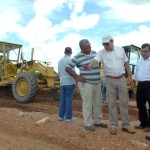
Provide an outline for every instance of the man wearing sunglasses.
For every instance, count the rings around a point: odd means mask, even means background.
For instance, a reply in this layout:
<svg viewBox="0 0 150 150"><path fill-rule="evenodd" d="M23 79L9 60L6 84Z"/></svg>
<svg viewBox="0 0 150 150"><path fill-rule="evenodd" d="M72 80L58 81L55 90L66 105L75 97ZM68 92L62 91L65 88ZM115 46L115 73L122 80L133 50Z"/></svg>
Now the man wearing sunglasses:
<svg viewBox="0 0 150 150"><path fill-rule="evenodd" d="M101 62L103 67L104 73L106 76L106 81L107 97L109 108L109 121L110 133L113 134L117 134L118 117L117 114L117 97L119 100L119 105L121 116L122 126L122 130L129 133L133 134L135 133L135 129L131 127L128 112L128 107L129 97L127 87L126 80L124 76L125 72L125 68L127 71L129 80L131 84L131 88L133 86L132 73L131 75L130 67L128 61L128 59L123 48L122 47L114 46L114 41L112 37L113 36L107 35L102 38L102 44L104 48L98 52L94 59L86 66L84 66L85 71L86 70L92 70L94 65Z"/></svg>

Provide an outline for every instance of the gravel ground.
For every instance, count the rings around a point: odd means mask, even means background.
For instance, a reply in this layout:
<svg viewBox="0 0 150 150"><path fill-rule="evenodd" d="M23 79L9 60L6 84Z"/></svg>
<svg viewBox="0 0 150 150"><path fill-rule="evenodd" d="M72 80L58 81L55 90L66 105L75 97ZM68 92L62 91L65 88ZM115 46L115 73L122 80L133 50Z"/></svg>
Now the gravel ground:
<svg viewBox="0 0 150 150"><path fill-rule="evenodd" d="M146 133L141 130L137 130L135 134L131 134L121 131L121 123L119 122L117 135L112 135L109 133L109 129L104 129L96 127L96 132L89 132L84 130L82 113L82 101L77 95L73 101L73 107L74 121L70 123L63 121L58 121L57 117L59 102L54 100L49 94L49 92L45 91L39 93L36 98L32 103L26 104L20 104L16 102L13 98L11 93L7 93L1 89L0 98L0 135L0 150L135 150L139 149L132 144L132 140L147 144L150 147L150 142L145 139ZM131 120L132 125L138 125L138 121L137 110L134 98L130 101L129 112ZM103 115L104 123L108 123L108 108L107 104L103 104ZM35 124L39 120L46 117L50 118L50 122L44 125L39 126Z"/></svg>

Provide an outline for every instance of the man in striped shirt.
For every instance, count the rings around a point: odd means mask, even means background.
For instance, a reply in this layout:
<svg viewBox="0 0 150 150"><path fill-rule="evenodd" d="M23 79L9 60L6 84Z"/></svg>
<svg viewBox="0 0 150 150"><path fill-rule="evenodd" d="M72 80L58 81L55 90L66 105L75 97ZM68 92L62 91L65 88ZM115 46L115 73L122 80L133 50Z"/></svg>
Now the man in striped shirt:
<svg viewBox="0 0 150 150"><path fill-rule="evenodd" d="M92 114L92 109L94 112L94 125L98 127L107 128L107 125L103 124L102 121L102 102L100 84L100 74L99 65L97 64L94 66L92 70L88 71L84 70L83 66L86 65L88 65L91 60L96 56L96 52L95 51L91 51L91 47L90 42L86 39L82 39L79 43L79 44L81 51L81 52L74 56L71 61L67 66L66 68L66 72L75 78L76 81L78 81L78 85L81 96L82 97L83 105L82 104L84 123L85 129L91 131L95 131L95 128L93 127ZM73 68L76 66L78 69L79 67L80 75L76 74L73 70Z"/></svg>

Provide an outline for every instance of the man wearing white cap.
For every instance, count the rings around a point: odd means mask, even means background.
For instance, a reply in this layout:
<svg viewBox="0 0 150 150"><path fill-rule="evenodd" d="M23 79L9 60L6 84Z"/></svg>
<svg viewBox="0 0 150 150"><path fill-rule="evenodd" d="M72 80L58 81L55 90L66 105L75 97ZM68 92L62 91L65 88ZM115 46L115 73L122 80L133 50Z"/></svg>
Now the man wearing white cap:
<svg viewBox="0 0 150 150"><path fill-rule="evenodd" d="M102 44L104 48L98 52L94 59L90 62L88 66L84 66L85 71L86 70L91 70L94 65L101 62L103 67L104 73L106 76L106 81L107 97L109 108L109 119L110 133L113 134L117 134L117 128L116 128L118 124L117 107L116 101L118 96L121 116L122 126L122 130L129 133L134 134L135 130L131 127L128 112L128 107L129 97L127 87L126 80L124 76L125 72L125 68L126 69L130 83L131 83L131 87L133 86L132 73L131 75L130 67L128 61L128 59L123 48L122 47L114 46L114 41L111 35L105 35L102 39Z"/></svg>

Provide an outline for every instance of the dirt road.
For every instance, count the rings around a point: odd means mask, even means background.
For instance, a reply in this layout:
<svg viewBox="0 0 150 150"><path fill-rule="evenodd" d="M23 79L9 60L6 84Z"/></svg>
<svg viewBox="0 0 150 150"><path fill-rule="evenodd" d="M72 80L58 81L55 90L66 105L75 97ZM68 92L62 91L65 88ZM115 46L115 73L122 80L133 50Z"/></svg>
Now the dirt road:
<svg viewBox="0 0 150 150"><path fill-rule="evenodd" d="M77 96L73 101L73 106L74 122L70 123L63 121L58 121L57 117L59 102L54 100L50 95L48 91L41 91L33 102L28 104L19 104L14 100L10 91L1 89L0 96L0 135L0 150L136 150L137 148L132 145L131 140L136 140L149 145L150 143L144 138L147 133L138 130L134 135L121 131L121 124L119 121L118 131L117 135L110 135L108 129L96 128L96 132L88 132L84 130L82 114L82 102ZM129 108L129 113L133 126L138 124L137 110L134 104L134 98L130 103ZM103 118L105 123L108 123L108 108L107 104L103 104ZM47 116L50 118L50 122L44 125L38 126L36 124L37 121ZM21 117L18 115L21 111L24 115Z"/></svg>

